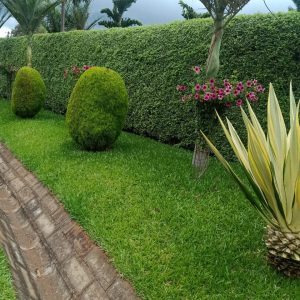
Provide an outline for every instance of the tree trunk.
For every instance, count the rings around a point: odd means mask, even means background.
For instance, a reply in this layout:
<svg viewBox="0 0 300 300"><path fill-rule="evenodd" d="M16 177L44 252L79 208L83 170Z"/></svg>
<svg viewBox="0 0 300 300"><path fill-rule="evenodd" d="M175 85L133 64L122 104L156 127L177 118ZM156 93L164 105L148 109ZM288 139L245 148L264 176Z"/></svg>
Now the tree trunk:
<svg viewBox="0 0 300 300"><path fill-rule="evenodd" d="M196 121L196 133L198 137L195 143L194 152L193 157L192 164L194 168L196 177L200 177L204 173L208 166L209 162L209 157L210 151L206 143L200 134L201 129L206 135L209 135L214 126L214 118L212 114L214 110L210 109L203 110L202 104L198 102L195 107Z"/></svg>
<svg viewBox="0 0 300 300"><path fill-rule="evenodd" d="M215 20L214 26L215 28L211 43L208 57L206 65L206 73L207 79L214 78L216 78L220 68L220 51L222 39L224 32L224 22L222 21Z"/></svg>
<svg viewBox="0 0 300 300"><path fill-rule="evenodd" d="M224 32L224 22L222 21L215 20L214 24L214 28L215 28L211 43L208 57L206 65L206 79L216 78L220 68L220 51L222 39ZM208 166L209 160L209 154L210 152L206 144L202 143L198 144L196 141L195 145L193 159L192 164L195 168L197 177L199 177L204 173ZM199 135L200 129L204 130L205 129L200 127L200 122L202 126L205 125L206 130L210 131L208 124L203 123L201 119L204 118L203 113L201 116L201 109L198 105L196 108L197 120L197 131ZM208 122L213 122L214 118L212 114L215 112L211 112ZM207 131L206 134L210 134Z"/></svg>
<svg viewBox="0 0 300 300"><path fill-rule="evenodd" d="M64 32L65 30L65 10L66 0L62 0L61 5L61 32Z"/></svg>
<svg viewBox="0 0 300 300"><path fill-rule="evenodd" d="M200 146L199 144L195 143L194 152L193 156L192 165L194 166L195 172L196 177L200 177L206 170L208 166L209 162L209 156L210 152L208 148L206 147Z"/></svg>
<svg viewBox="0 0 300 300"><path fill-rule="evenodd" d="M32 35L30 34L28 35L27 44L27 65L28 67L32 67Z"/></svg>
<svg viewBox="0 0 300 300"><path fill-rule="evenodd" d="M123 15L119 16L117 23L117 27L122 27L122 16Z"/></svg>

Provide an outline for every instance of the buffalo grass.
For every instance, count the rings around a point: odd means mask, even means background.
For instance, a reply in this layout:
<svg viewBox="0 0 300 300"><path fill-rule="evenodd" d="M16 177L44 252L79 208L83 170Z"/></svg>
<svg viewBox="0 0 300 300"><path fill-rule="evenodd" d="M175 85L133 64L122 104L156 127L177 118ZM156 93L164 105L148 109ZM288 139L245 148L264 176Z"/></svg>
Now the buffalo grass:
<svg viewBox="0 0 300 300"><path fill-rule="evenodd" d="M73 218L79 222L96 242L107 251L117 269L132 282L140 296L147 299L300 299L300 282L283 277L267 265L265 258L265 249L262 239L264 231L264 225L217 161L212 160L206 174L199 180L195 180L191 174L191 152L159 143L155 141L128 133L123 133L113 148L107 152L94 153L83 151L70 139L63 117L44 111L32 120L23 120L15 117L10 111L8 102L0 101L0 138L61 200Z"/></svg>
<svg viewBox="0 0 300 300"><path fill-rule="evenodd" d="M12 278L8 263L3 250L0 247L0 299L7 300L15 300L16 298L12 283Z"/></svg>

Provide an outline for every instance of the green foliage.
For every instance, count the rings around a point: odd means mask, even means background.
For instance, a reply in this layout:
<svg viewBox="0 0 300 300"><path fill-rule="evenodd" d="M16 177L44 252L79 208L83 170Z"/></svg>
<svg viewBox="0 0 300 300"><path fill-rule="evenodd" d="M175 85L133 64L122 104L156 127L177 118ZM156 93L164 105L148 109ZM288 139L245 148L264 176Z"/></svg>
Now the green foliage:
<svg viewBox="0 0 300 300"><path fill-rule="evenodd" d="M25 34L30 35L34 33L40 25L43 19L49 10L54 7L58 5L60 1L58 0L53 0L49 1L45 0L33 0L29 1L19 0L1 0L1 2L7 9L11 14L17 21Z"/></svg>
<svg viewBox="0 0 300 300"><path fill-rule="evenodd" d="M0 28L6 23L11 16L10 14L4 5L0 2Z"/></svg>
<svg viewBox="0 0 300 300"><path fill-rule="evenodd" d="M113 7L112 9L106 8L101 10L101 13L106 15L109 19L110 20L101 20L98 24L107 28L120 27L128 27L136 25L140 26L143 24L139 21L134 19L128 18L123 18L123 14L129 9L134 2L135 4L137 0L113 0Z"/></svg>
<svg viewBox="0 0 300 300"><path fill-rule="evenodd" d="M64 69L76 65L100 65L116 70L124 78L129 95L129 110L125 128L136 133L149 136L166 143L189 147L194 143L196 136L195 129L194 104L181 104L175 85L187 82L190 78L192 66L205 64L210 44L212 21L208 19L195 19L172 24L96 31L59 33L48 35L36 35L33 39L33 65L42 75L48 88L46 107L56 112L65 113L67 102L74 84L63 78ZM233 19L226 30L222 44L220 78L230 77L234 73L241 80L256 78L267 87L269 82L273 82L284 112L288 112L288 102L286 90L292 79L296 98L300 98L300 21L298 12L291 12L284 14L276 14L277 18L269 14L265 15L239 16ZM26 46L25 38L0 39L0 62L6 66L13 65L19 67L24 64L23 50ZM232 153L220 130L216 129L211 138L221 152L228 155ZM239 108L232 108L225 112L239 132L241 120ZM266 102L262 101L254 109L261 122L265 123ZM4 77L0 82L0 94L6 94ZM242 130L241 134L245 139L246 135Z"/></svg>
<svg viewBox="0 0 300 300"><path fill-rule="evenodd" d="M31 118L35 116L41 109L44 103L46 95L46 88L41 76L38 71L29 67L23 67L17 72L15 80L13 86L11 107L13 112L17 115L23 118Z"/></svg>
<svg viewBox="0 0 300 300"><path fill-rule="evenodd" d="M92 22L88 23L90 16L90 10L91 0L69 0L64 3L65 7L65 20L64 29L65 31L76 30L88 30L94 27L100 18L95 18ZM47 14L43 22L43 24L49 33L60 32L61 30L62 9L61 5L58 6L51 9Z"/></svg>
<svg viewBox="0 0 300 300"><path fill-rule="evenodd" d="M0 137L26 166L46 185L57 195L73 218L79 222L95 242L107 251L117 269L132 283L141 299L148 300L268 300L299 300L300 290L299 280L285 279L266 265L264 246L260 238L264 232L264 224L244 199L243 196L217 161L213 158L205 175L199 180L191 180L191 152L166 145L128 133L121 134L112 151L93 153L80 150L70 138L63 117L43 110L34 120L18 120L10 113L8 104L4 101L0 101ZM243 171L234 163L234 168L240 175ZM10 298L0 297L5 300Z"/></svg>
<svg viewBox="0 0 300 300"><path fill-rule="evenodd" d="M292 0L294 4L296 7L295 9L291 7L288 8L291 10L295 10L299 12L300 12L300 0Z"/></svg>
<svg viewBox="0 0 300 300"><path fill-rule="evenodd" d="M11 37L15 37L22 36L26 35L23 31L19 24L17 24L12 30L10 34ZM35 34L47 33L48 32L46 28L42 25L41 25L36 29Z"/></svg>
<svg viewBox="0 0 300 300"><path fill-rule="evenodd" d="M27 45L27 64L30 68L32 65L32 35L37 31L40 26L42 21L46 15L48 11L59 4L61 0L32 0L28 1L20 0L1 0L1 2L15 19L18 23L23 34L27 35L28 40Z"/></svg>
<svg viewBox="0 0 300 300"><path fill-rule="evenodd" d="M0 299L11 300L15 300L16 298L15 292L13 286L12 278L12 274L11 274L8 261L6 256L4 250L0 248Z"/></svg>
<svg viewBox="0 0 300 300"><path fill-rule="evenodd" d="M182 17L186 19L186 20L198 18L206 18L210 17L210 14L207 12L203 13L199 13L195 11L195 9L187 4L182 0L180 0L179 3L182 9Z"/></svg>
<svg viewBox="0 0 300 300"><path fill-rule="evenodd" d="M82 74L71 95L67 111L66 118L70 133L74 140L85 149L94 151L97 150L104 150L112 146L120 134L124 124L128 108L128 96L124 81L119 74L112 70L106 68L94 67Z"/></svg>

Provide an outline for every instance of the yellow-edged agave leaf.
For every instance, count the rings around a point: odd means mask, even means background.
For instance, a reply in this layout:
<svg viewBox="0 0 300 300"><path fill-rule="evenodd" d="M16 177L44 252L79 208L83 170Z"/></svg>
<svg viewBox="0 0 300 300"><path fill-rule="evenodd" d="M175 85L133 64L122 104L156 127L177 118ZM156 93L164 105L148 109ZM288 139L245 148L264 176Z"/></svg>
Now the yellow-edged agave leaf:
<svg viewBox="0 0 300 300"><path fill-rule="evenodd" d="M282 166L282 169L284 163L286 152L287 136L285 123L283 118L279 104L272 84L270 84L269 96L268 103L268 116L267 120L268 126L268 136L270 144L274 154L274 156L278 164Z"/></svg>
<svg viewBox="0 0 300 300"><path fill-rule="evenodd" d="M240 159L241 162L248 171L251 172L251 171L248 159L248 154L246 149L240 138L230 121L226 118L230 135L233 144L236 150L235 152L236 156ZM226 126L222 126L224 130L224 128Z"/></svg>
<svg viewBox="0 0 300 300"><path fill-rule="evenodd" d="M264 143L266 150L267 148L267 141L266 136L255 114L249 102L247 101L248 110L249 112L252 124L256 131L257 135L258 135L261 142Z"/></svg>
<svg viewBox="0 0 300 300"><path fill-rule="evenodd" d="M289 232L300 233L300 128L299 119L300 101L297 106L295 100L292 89L292 83L290 86L290 130L287 135L285 124L279 104L274 90L271 83L268 101L267 115L268 133L266 136L250 104L247 102L250 118L247 115L243 109L241 109L242 116L248 133L248 147L246 148L232 124L227 118L227 128L218 114L218 118L228 140L243 168L256 196L255 198L247 187L236 174L225 159L204 134L202 133L209 146L216 156L238 184L249 201L258 211L262 217L275 227L279 228L285 232Z"/></svg>
<svg viewBox="0 0 300 300"><path fill-rule="evenodd" d="M295 190L295 196L293 210L293 214L292 221L289 227L291 231L296 233L300 233L300 172L299 172Z"/></svg>
<svg viewBox="0 0 300 300"><path fill-rule="evenodd" d="M263 192L268 198L272 198L273 194L272 188L271 177L270 165L268 153L265 142L259 139L259 134L256 134L256 131L243 109L241 109L243 118L248 134L248 159L251 171L256 181L258 186L260 186Z"/></svg>
<svg viewBox="0 0 300 300"><path fill-rule="evenodd" d="M250 168L248 157L248 153L245 147L236 131L230 121L226 118L229 128L229 132L227 129L217 112L216 112L220 123L226 136L241 164L243 167L244 171L247 176L247 178L251 185L258 199L260 199L260 203L268 214L268 219L274 221L268 221L277 227L276 219L276 215L271 207L259 185L257 183L254 177Z"/></svg>
<svg viewBox="0 0 300 300"><path fill-rule="evenodd" d="M282 207L286 216L287 212L286 194L284 188L284 181L283 177L284 173L284 165L286 157L287 143L288 141L285 124L280 107L272 83L270 86L268 101L268 114L267 118L268 128L268 141L270 145L271 153L270 152L271 169L273 178L273 182L276 190L279 195L278 199L276 196L276 202L280 198L281 203L278 203L278 207Z"/></svg>
<svg viewBox="0 0 300 300"><path fill-rule="evenodd" d="M270 193L272 196L273 192L272 185L272 180L270 166L270 161L266 150L257 137L254 130L250 126L249 130L248 147L248 154L249 162L252 173L256 179L257 183L262 187L264 191Z"/></svg>
<svg viewBox="0 0 300 300"><path fill-rule="evenodd" d="M296 103L295 98L293 93L292 82L290 84L290 128L292 128L294 120L294 118L296 114Z"/></svg>
<svg viewBox="0 0 300 300"><path fill-rule="evenodd" d="M284 171L284 187L286 199L286 219L288 224L292 223L293 211L293 205L295 197L295 190L299 172L300 164L300 139L299 116L298 118L299 110L299 102L295 110L290 112L294 114L293 117L293 123L291 124L291 128L289 134L287 154ZM291 106L293 105L291 102ZM293 102L293 100L290 101Z"/></svg>
<svg viewBox="0 0 300 300"><path fill-rule="evenodd" d="M252 126L250 125L248 128L248 150L249 162L252 173L257 183L260 187L266 198L279 223L285 224L283 217L284 217L281 210L281 203L278 203L276 196L276 192L274 188L270 166L270 161L267 152L262 143L258 139Z"/></svg>
<svg viewBox="0 0 300 300"><path fill-rule="evenodd" d="M252 169L249 173L249 176L251 176L255 184L260 190L264 197L260 197L261 202L266 201L265 205L269 207L270 212L276 219L278 216L278 212L277 207L274 201L274 193L270 192L271 186L270 181L268 185L262 184L260 183L262 182L257 182L257 180L254 175ZM250 120L243 109L241 108L242 117L248 133L248 148L249 146L249 141L250 139L249 134L252 128L254 128ZM267 157L268 149L268 144L262 142L261 145L262 146L264 150L263 152L265 157ZM261 178L260 175L259 178ZM249 157L248 160L249 162Z"/></svg>
<svg viewBox="0 0 300 300"><path fill-rule="evenodd" d="M203 136L210 148L224 167L229 173L237 183L246 197L250 202L257 210L263 219L276 227L278 225L267 210L266 211L265 206L262 206L260 201L256 201L258 200L252 195L248 188L241 180L233 170L229 164L226 160L201 130L201 132ZM251 178L248 179L251 180Z"/></svg>
<svg viewBox="0 0 300 300"><path fill-rule="evenodd" d="M243 151L239 151L234 143L230 134L222 120L217 112L216 113L218 118L224 132L227 139L240 162L247 161L245 154Z"/></svg>

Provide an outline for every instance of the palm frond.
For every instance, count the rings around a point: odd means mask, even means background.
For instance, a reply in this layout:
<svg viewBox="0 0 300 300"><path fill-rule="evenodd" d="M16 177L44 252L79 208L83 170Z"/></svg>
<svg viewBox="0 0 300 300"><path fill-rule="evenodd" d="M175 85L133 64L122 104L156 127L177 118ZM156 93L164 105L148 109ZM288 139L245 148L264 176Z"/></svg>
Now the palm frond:
<svg viewBox="0 0 300 300"><path fill-rule="evenodd" d="M107 16L108 17L112 19L113 19L114 15L114 13L111 9L107 8L105 8L100 11L102 14L106 14Z"/></svg>
<svg viewBox="0 0 300 300"><path fill-rule="evenodd" d="M0 2L0 28L6 23L11 16L11 15L4 5Z"/></svg>
<svg viewBox="0 0 300 300"><path fill-rule="evenodd" d="M1 0L2 3L7 9L10 13L17 21L21 27L23 32L26 34L33 34L37 30L41 23L44 18L51 9L60 4L60 0L5 0Z"/></svg>
<svg viewBox="0 0 300 300"><path fill-rule="evenodd" d="M136 25L141 26L142 24L140 21L128 18L123 18L123 15L134 2L135 4L137 0L113 0L113 8L111 9L107 8L101 9L101 13L106 15L106 16L110 19L106 21L102 21L98 22L98 24L107 28L118 27L127 27Z"/></svg>
<svg viewBox="0 0 300 300"><path fill-rule="evenodd" d="M98 24L101 26L103 26L107 28L112 28L116 27L116 25L114 21L110 21L102 20L103 21L99 21Z"/></svg>
<svg viewBox="0 0 300 300"><path fill-rule="evenodd" d="M114 7L116 7L120 15L123 15L128 9L128 8L132 6L132 4L136 3L137 0L113 0Z"/></svg>
<svg viewBox="0 0 300 300"><path fill-rule="evenodd" d="M89 30L92 29L95 25L96 27L96 25L101 18L100 17L96 19L90 23L85 26L85 30Z"/></svg>
<svg viewBox="0 0 300 300"><path fill-rule="evenodd" d="M123 18L121 21L121 27L139 26L142 26L142 23L140 21L133 19L127 18Z"/></svg>

